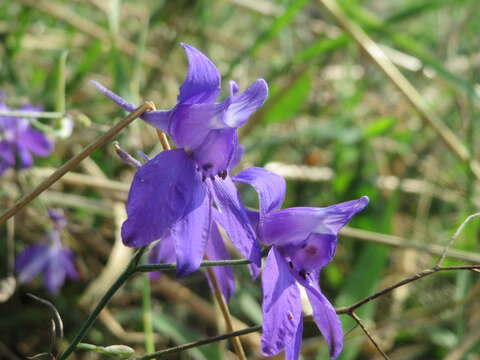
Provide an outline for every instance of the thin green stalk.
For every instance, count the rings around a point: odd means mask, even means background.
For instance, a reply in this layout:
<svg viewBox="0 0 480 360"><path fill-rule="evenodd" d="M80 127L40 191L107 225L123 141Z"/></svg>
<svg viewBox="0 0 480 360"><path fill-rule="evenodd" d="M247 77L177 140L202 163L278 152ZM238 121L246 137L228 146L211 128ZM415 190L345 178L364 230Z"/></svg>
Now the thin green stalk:
<svg viewBox="0 0 480 360"><path fill-rule="evenodd" d="M68 54L68 50L63 50L61 54L58 62L56 91L55 102L55 110L59 113L65 114L66 109L65 93L66 81L66 63Z"/></svg>
<svg viewBox="0 0 480 360"><path fill-rule="evenodd" d="M135 268L137 272L144 272L165 271L169 271L176 270L176 264L170 263L166 264L151 264L139 265ZM207 261L203 261L200 265L200 267L225 266L246 265L251 264L251 261L246 259L241 259L239 260L229 260Z"/></svg>
<svg viewBox="0 0 480 360"><path fill-rule="evenodd" d="M154 337L153 328L152 314L151 299L151 293L150 280L147 273L143 280L143 292L142 296L143 308L143 321L145 340L145 350L147 353L151 353L155 351Z"/></svg>
<svg viewBox="0 0 480 360"><path fill-rule="evenodd" d="M0 111L0 116L3 117L11 117L44 118L53 118L51 119L61 118L64 116L64 112L44 112L22 111Z"/></svg>
<svg viewBox="0 0 480 360"><path fill-rule="evenodd" d="M146 248L147 247L141 247L130 261L126 269L121 274L111 287L110 287L82 326L73 340L65 351L58 359L63 360L67 359L73 352L76 348L77 344L80 343L93 324L100 313L117 291L136 270L137 265Z"/></svg>

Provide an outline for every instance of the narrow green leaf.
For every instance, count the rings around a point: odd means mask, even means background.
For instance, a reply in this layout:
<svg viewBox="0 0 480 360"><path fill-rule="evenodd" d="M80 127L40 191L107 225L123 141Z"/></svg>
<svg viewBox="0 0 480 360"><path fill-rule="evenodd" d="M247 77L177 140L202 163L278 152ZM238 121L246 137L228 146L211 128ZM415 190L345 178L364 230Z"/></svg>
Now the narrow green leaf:
<svg viewBox="0 0 480 360"><path fill-rule="evenodd" d="M155 312L153 315L153 325L155 330L169 337L178 344L189 342L201 339L201 335L189 328L186 328L184 323L177 320L164 313ZM219 359L217 348L218 347L214 344L186 350L193 359L208 360Z"/></svg>
<svg viewBox="0 0 480 360"><path fill-rule="evenodd" d="M363 129L362 134L365 139L370 139L378 136L383 135L391 129L396 122L396 118L392 117L381 117L370 124Z"/></svg>
<svg viewBox="0 0 480 360"><path fill-rule="evenodd" d="M282 122L290 118L296 114L301 110L307 99L311 88L311 72L307 69L296 78L293 83L290 84L278 94L271 97L276 99L275 100L274 104L267 113L265 113L263 120L266 123Z"/></svg>
<svg viewBox="0 0 480 360"><path fill-rule="evenodd" d="M55 111L61 113L65 113L66 109L65 93L66 89L66 65L68 54L68 50L63 50L59 58L57 68L57 81L55 103Z"/></svg>
<svg viewBox="0 0 480 360"><path fill-rule="evenodd" d="M271 24L258 36L253 44L246 50L239 55L230 65L228 73L229 75L233 70L241 61L247 57L251 57L264 45L273 38L277 36L281 30L293 21L295 17L311 0L292 0L288 6L283 13L279 17L275 18Z"/></svg>
<svg viewBox="0 0 480 360"><path fill-rule="evenodd" d="M335 38L321 38L315 41L305 49L297 53L297 55L293 58L293 62L297 63L310 61L314 59L323 54L331 52L341 47L346 45L349 41L348 36L343 34Z"/></svg>

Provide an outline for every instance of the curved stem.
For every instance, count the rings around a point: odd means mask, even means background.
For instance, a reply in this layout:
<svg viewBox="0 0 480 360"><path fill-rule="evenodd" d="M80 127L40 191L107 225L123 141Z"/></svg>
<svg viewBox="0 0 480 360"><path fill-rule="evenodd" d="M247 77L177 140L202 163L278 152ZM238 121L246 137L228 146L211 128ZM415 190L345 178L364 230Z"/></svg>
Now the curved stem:
<svg viewBox="0 0 480 360"><path fill-rule="evenodd" d="M139 265L135 268L137 272L144 272L165 271L172 271L176 270L176 264L170 263L165 264L149 264ZM223 260L207 261L203 261L200 265L200 267L225 266L246 265L251 264L251 261L246 259L241 259L239 260Z"/></svg>
<svg viewBox="0 0 480 360"><path fill-rule="evenodd" d="M137 265L146 248L147 247L141 247L130 261L127 267L107 291L82 326L73 340L65 351L58 359L63 360L67 359L72 353L91 327L100 313L117 291L136 270Z"/></svg>

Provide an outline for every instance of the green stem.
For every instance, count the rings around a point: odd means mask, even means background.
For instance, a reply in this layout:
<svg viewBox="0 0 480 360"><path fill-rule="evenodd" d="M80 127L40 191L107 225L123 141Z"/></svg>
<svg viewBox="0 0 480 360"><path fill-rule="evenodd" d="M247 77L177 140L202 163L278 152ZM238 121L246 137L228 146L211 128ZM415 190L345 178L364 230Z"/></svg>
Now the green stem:
<svg viewBox="0 0 480 360"><path fill-rule="evenodd" d="M127 267L107 291L93 311L88 317L73 340L63 354L57 359L62 360L67 359L73 352L76 348L77 345L84 337L93 324L100 313L117 291L136 270L137 265L146 248L147 247L141 247L130 261Z"/></svg>
<svg viewBox="0 0 480 360"><path fill-rule="evenodd" d="M139 265L135 268L137 272L144 272L165 271L169 271L176 270L176 264L155 264L157 265L149 264ZM200 266L201 267L224 266L246 265L251 264L251 261L246 259L241 259L239 260L229 260L207 261L203 261Z"/></svg>
<svg viewBox="0 0 480 360"><path fill-rule="evenodd" d="M61 118L65 116L66 115L62 112L43 112L23 111L0 111L0 116L13 117L19 117L40 118Z"/></svg>
<svg viewBox="0 0 480 360"><path fill-rule="evenodd" d="M145 340L145 350L147 353L151 353L155 351L154 339L153 328L152 316L151 299L151 293L150 280L147 273L142 281L144 281L143 286L143 320Z"/></svg>

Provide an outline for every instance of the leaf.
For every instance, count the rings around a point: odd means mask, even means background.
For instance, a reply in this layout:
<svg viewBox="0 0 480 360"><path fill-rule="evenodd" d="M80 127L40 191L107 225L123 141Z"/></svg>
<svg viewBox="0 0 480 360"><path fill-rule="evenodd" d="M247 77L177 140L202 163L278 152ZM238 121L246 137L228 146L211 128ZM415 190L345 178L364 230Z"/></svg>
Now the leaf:
<svg viewBox="0 0 480 360"><path fill-rule="evenodd" d="M386 116L388 117L382 117L376 120L365 128L364 128L362 132L362 136L367 140L378 136L383 135L389 131L392 128L396 121L396 118Z"/></svg>
<svg viewBox="0 0 480 360"><path fill-rule="evenodd" d="M175 343L180 344L201 339L201 335L190 329L185 327L184 323L180 322L166 314L155 312L153 315L153 326L155 330L172 339ZM215 344L211 345L207 345L187 350L192 358L202 360L208 360L219 359L218 348Z"/></svg>
<svg viewBox="0 0 480 360"><path fill-rule="evenodd" d="M248 57L253 57L257 50L280 33L281 30L292 22L297 14L311 1L309 0L292 0L288 6L282 14L274 19L272 23L257 37L252 45L244 51L231 63L226 78L230 75L235 67L244 59Z"/></svg>
<svg viewBox="0 0 480 360"><path fill-rule="evenodd" d="M281 122L286 120L298 113L302 108L306 100L311 89L311 71L305 71L290 84L278 94L273 96L274 100L274 104L270 108L264 115L263 120L266 123Z"/></svg>

